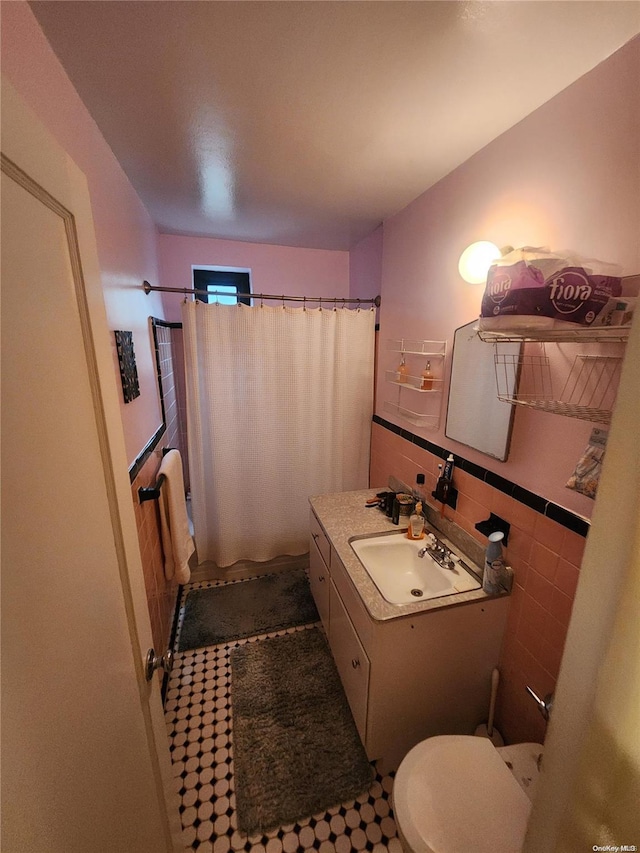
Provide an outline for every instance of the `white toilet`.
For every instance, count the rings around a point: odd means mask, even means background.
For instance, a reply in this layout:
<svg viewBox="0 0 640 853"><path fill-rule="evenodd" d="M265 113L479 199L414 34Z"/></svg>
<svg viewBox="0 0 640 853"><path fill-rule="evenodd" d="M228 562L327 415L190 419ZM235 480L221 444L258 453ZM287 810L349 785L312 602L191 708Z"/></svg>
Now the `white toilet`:
<svg viewBox="0 0 640 853"><path fill-rule="evenodd" d="M410 853L519 853L522 847L543 749L540 744L520 744L496 749L489 739L471 736L447 735L433 737L421 742L411 749L398 768L393 787L393 806L400 839L404 849Z"/></svg>

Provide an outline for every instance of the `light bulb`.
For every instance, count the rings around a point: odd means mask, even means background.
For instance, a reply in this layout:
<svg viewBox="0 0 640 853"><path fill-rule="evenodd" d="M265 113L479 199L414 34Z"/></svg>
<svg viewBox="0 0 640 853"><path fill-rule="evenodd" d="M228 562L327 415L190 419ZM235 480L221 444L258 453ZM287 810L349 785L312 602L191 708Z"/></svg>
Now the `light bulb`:
<svg viewBox="0 0 640 853"><path fill-rule="evenodd" d="M471 284L485 284L488 271L491 265L496 259L501 257L501 250L494 244L487 241L480 241L472 244L466 248L460 257L458 267L460 274L464 280Z"/></svg>

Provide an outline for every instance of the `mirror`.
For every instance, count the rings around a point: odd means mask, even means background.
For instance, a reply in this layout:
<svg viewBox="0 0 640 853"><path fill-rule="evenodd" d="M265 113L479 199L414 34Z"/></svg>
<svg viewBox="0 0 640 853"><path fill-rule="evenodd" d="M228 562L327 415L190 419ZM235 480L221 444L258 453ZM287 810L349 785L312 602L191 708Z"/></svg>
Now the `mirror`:
<svg viewBox="0 0 640 853"><path fill-rule="evenodd" d="M477 319L455 330L454 336L452 364L445 432L447 437L480 451L501 461L507 461L515 406L497 399L497 393L493 344L483 342L476 333ZM501 352L519 355L522 343L501 344ZM515 389L508 389L510 393Z"/></svg>

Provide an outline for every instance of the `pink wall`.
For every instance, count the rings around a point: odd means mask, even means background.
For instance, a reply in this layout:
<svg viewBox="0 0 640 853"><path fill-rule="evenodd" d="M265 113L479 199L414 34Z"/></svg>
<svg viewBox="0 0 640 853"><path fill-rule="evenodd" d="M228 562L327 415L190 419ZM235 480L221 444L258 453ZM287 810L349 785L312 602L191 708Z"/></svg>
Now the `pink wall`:
<svg viewBox="0 0 640 853"><path fill-rule="evenodd" d="M383 226L381 225L350 250L350 297L363 299L376 297L381 294L382 282L383 234Z"/></svg>
<svg viewBox="0 0 640 853"><path fill-rule="evenodd" d="M451 347L453 330L478 316L483 287L467 285L458 275L457 264L461 251L474 240L488 239L500 246L545 245L555 249L570 248L581 254L621 264L626 275L640 272L640 173L638 168L639 120L640 38L636 39L464 163L396 216L384 223L380 349L377 394L378 414L575 512L590 517L592 501L563 487L588 440L591 424L546 413L521 411L516 412L511 455L503 464L444 437L444 418L448 386L443 393L441 428L433 433L407 423L383 410L384 401L395 399L396 387L384 381L384 370L396 368L398 356L385 350L387 338L446 339ZM572 357L571 345L561 346L562 358Z"/></svg>
<svg viewBox="0 0 640 853"><path fill-rule="evenodd" d="M193 287L191 265L227 266L251 269L252 291L258 293L332 297L349 296L349 252L298 248L224 240L212 238L159 235L160 282L163 286ZM169 320L179 322L181 296L177 294L164 294L165 309ZM291 302L292 307L302 307L298 302Z"/></svg>
<svg viewBox="0 0 640 853"><path fill-rule="evenodd" d="M141 394L137 399L121 407L128 462L132 462L162 423L148 315L162 316L162 303L157 293L147 297L139 287L144 279L157 280L156 231L150 218L49 45L26 2L2 3L2 71L28 105L86 175L90 191L109 330L132 330ZM115 368L120 383L114 341L110 333Z"/></svg>
<svg viewBox="0 0 640 853"><path fill-rule="evenodd" d="M350 297L355 298L371 298L380 294L382 282L383 234L383 226L381 225L352 248L350 252Z"/></svg>

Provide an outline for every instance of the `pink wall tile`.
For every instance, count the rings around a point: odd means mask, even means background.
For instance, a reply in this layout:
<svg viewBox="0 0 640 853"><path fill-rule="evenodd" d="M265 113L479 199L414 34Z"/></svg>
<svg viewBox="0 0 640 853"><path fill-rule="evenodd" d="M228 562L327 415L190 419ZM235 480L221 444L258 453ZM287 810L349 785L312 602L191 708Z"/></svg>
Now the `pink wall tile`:
<svg viewBox="0 0 640 853"><path fill-rule="evenodd" d="M134 504L143 571L154 646L156 650L166 650L169 644L174 611L177 601L178 584L174 581L167 581L164 572L164 559L161 545L158 506L157 501L139 502L138 488L150 486L156 482L159 465L158 455L152 453L145 463L132 484L132 499Z"/></svg>
<svg viewBox="0 0 640 853"><path fill-rule="evenodd" d="M580 560L584 546L584 539L464 471L455 469L454 484L459 492L456 512L447 509L447 516L485 546L486 540L475 528L475 522L488 517L489 507L511 523L509 542L505 550L507 562L514 568L515 579L500 661L501 682L496 713L497 725L508 742L543 741L546 725L524 688L528 684L542 697L553 690L558 676L574 594L579 578L579 569L572 560ZM440 458L374 422L372 430L371 471L376 478L375 487L386 485L389 473L412 486L416 471L435 471ZM424 491L428 496L435 484L435 477L428 473Z"/></svg>
<svg viewBox="0 0 640 853"><path fill-rule="evenodd" d="M509 538L509 555L510 559L515 558L519 559L528 564L529 564L533 542L532 531L531 533L514 526L511 528Z"/></svg>
<svg viewBox="0 0 640 853"><path fill-rule="evenodd" d="M584 552L585 543L586 539L566 529L564 536L562 547L562 553L564 558L575 566L580 566Z"/></svg>
<svg viewBox="0 0 640 853"><path fill-rule="evenodd" d="M544 607L535 599L532 596L525 592L522 597L521 606L521 613L524 619L535 626L538 631L543 631L545 626L548 614Z"/></svg>
<svg viewBox="0 0 640 853"><path fill-rule="evenodd" d="M534 570L530 569L528 573L525 588L528 594L551 613L554 593L554 588L552 583Z"/></svg>
<svg viewBox="0 0 640 853"><path fill-rule="evenodd" d="M567 595L559 589L555 588L553 591L553 597L548 607L549 613L561 623L567 625L569 624L573 602L573 598Z"/></svg>
<svg viewBox="0 0 640 853"><path fill-rule="evenodd" d="M535 540L557 554L562 550L566 529L561 525L551 519L544 516L538 515L535 520L534 531Z"/></svg>
<svg viewBox="0 0 640 853"><path fill-rule="evenodd" d="M456 480L458 488L466 495L487 510L492 506L495 489L471 475L463 471L456 472ZM485 518L488 517L485 513Z"/></svg>
<svg viewBox="0 0 640 853"><path fill-rule="evenodd" d="M579 569L571 563L560 557L554 581L556 587L572 599L574 597L579 578Z"/></svg>
<svg viewBox="0 0 640 853"><path fill-rule="evenodd" d="M486 519L488 516L488 512L487 508L478 503L471 498L466 496L462 490L462 486L457 482L457 488L460 489L456 509L458 515L461 516L469 522L475 525L476 523Z"/></svg>
<svg viewBox="0 0 640 853"><path fill-rule="evenodd" d="M523 530L533 532L536 521L539 514L529 507L515 500L509 496L499 491L494 489L494 495L491 501L491 509L494 513L502 518L507 519L513 526ZM505 471L502 476L507 476Z"/></svg>
<svg viewBox="0 0 640 853"><path fill-rule="evenodd" d="M548 581L553 583L555 577L558 560L558 555L546 548L538 541L534 541L531 553L530 564L532 568Z"/></svg>

